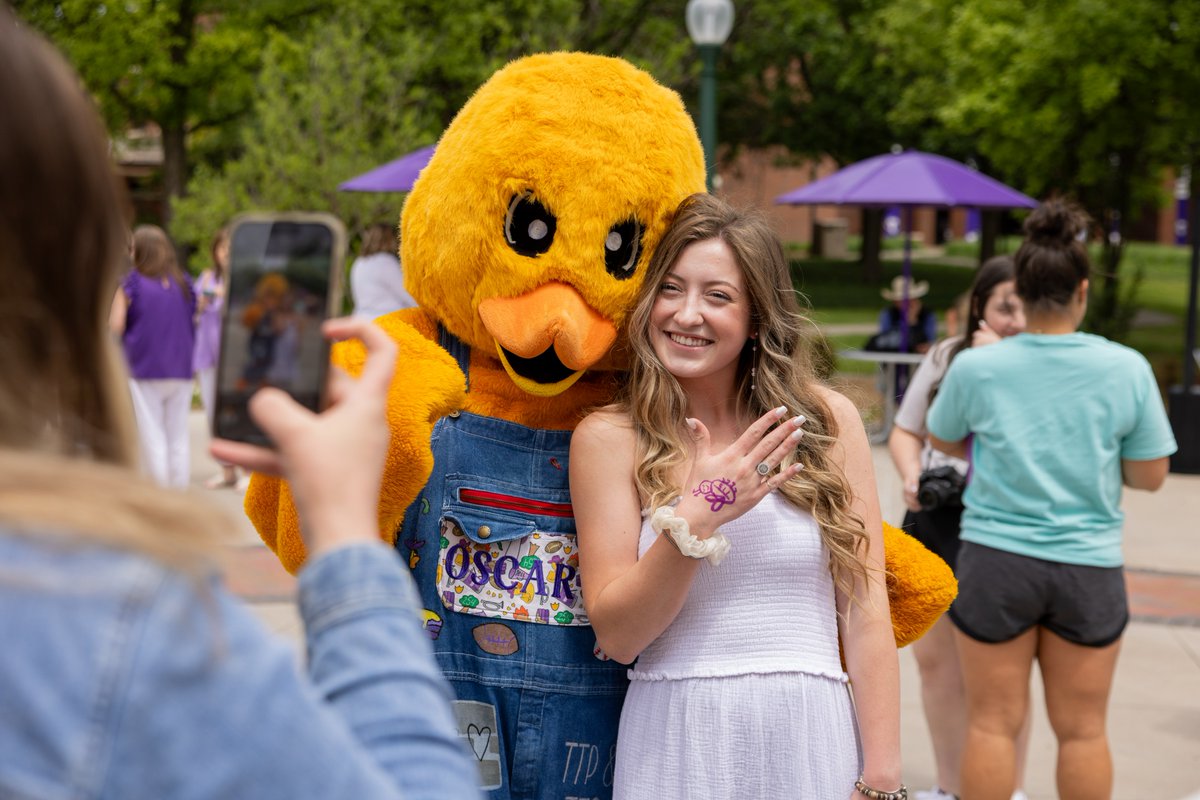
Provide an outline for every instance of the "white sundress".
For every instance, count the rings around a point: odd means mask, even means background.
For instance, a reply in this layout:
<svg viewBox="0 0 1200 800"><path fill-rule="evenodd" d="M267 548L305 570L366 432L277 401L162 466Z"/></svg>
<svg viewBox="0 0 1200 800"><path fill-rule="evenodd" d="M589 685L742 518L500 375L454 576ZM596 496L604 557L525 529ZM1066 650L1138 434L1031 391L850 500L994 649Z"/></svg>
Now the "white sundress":
<svg viewBox="0 0 1200 800"><path fill-rule="evenodd" d="M720 566L701 564L683 609L664 633L644 650L629 673L631 683L621 716L615 767L614 800L693 800L737 798L804 800L844 800L850 795L862 761L848 679L840 663L834 588L825 547L814 519L773 492L747 513L720 529L731 541L732 551ZM659 538L644 519L639 544L639 558Z"/></svg>

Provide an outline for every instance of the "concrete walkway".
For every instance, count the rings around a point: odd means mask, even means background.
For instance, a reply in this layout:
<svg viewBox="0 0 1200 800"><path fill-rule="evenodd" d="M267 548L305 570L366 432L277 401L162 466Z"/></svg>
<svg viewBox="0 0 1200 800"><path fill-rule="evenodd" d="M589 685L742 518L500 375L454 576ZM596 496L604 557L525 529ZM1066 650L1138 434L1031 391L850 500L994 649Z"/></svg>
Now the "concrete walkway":
<svg viewBox="0 0 1200 800"><path fill-rule="evenodd" d="M1109 730L1116 772L1115 800L1200 800L1200 476L1170 475L1160 493L1126 492L1124 502L1127 518L1125 539L1133 620L1126 633L1110 706ZM202 483L218 469L208 456L203 415L193 413L193 486L229 515L238 532L239 545L232 551L227 576L231 588L249 602L269 627L300 645L301 632L294 605L294 583L263 546L241 513L241 495L233 490L204 491ZM910 651L901 651L903 760L909 789L928 788L934 781L933 761L920 700L916 666ZM1026 790L1031 800L1051 800L1056 797L1054 782L1055 743L1045 715L1040 683L1035 676L1033 692L1035 712ZM883 446L873 448L884 519L897 524L902 516L900 483Z"/></svg>

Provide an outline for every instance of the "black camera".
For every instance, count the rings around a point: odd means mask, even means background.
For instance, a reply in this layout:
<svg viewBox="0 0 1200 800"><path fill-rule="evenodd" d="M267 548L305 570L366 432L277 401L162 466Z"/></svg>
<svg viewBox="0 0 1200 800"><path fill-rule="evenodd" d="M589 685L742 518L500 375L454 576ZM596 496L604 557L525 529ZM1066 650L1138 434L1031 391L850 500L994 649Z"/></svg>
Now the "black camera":
<svg viewBox="0 0 1200 800"><path fill-rule="evenodd" d="M965 477L952 466L943 466L924 471L920 476L917 493L917 499L923 511L931 511L941 508L960 507L962 503L962 496L966 483Z"/></svg>

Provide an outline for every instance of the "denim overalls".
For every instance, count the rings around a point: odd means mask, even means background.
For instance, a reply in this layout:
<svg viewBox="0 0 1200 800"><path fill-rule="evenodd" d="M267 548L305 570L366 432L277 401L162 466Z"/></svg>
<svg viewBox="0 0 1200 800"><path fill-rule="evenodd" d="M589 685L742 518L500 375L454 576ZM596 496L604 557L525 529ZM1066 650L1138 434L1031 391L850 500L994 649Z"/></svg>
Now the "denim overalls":
<svg viewBox="0 0 1200 800"><path fill-rule="evenodd" d="M465 412L455 412L437 421L431 439L435 467L428 485L407 510L396 546L412 568L424 602L425 629L433 640L438 663L455 690L459 733L479 763L481 784L494 800L558 800L610 798L617 727L627 681L625 667L607 659L599 650L580 598L575 526L566 477L570 431L543 430ZM470 349L439 326L439 343L453 356L467 375Z"/></svg>

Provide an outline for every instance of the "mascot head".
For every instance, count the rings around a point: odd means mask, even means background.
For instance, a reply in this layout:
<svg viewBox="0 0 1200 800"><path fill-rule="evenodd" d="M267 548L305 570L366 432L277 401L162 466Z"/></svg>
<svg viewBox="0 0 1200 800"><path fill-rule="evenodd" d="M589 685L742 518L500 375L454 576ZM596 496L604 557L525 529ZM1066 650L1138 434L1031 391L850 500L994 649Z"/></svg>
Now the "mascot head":
<svg viewBox="0 0 1200 800"><path fill-rule="evenodd" d="M470 99L448 127L409 196L401 218L402 256L408 291L453 334L473 348L496 355L515 384L532 395L553 396L564 391L606 355L639 288L649 259L681 199L704 188L704 162L696 130L678 95L623 60L578 53L554 53L526 57L499 70Z"/></svg>

